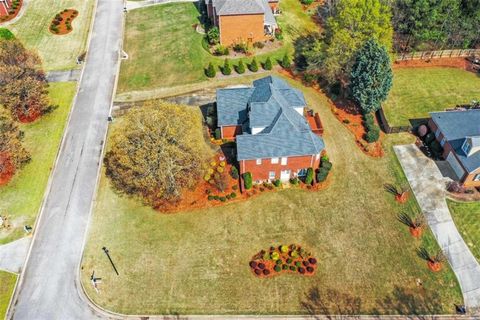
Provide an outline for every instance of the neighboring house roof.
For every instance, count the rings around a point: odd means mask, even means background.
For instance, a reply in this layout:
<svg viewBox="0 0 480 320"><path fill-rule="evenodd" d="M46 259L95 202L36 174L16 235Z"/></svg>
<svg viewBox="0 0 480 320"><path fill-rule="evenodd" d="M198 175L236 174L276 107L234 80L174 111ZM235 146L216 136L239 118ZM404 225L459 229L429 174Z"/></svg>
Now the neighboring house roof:
<svg viewBox="0 0 480 320"><path fill-rule="evenodd" d="M217 16L234 15L264 14L264 23L268 25L276 25L276 21L268 3L268 0L211 0L216 12Z"/></svg>
<svg viewBox="0 0 480 320"><path fill-rule="evenodd" d="M306 103L302 92L291 87L284 81L276 77L270 76L253 82L252 88L234 89L223 89L217 90L217 113L219 126L226 125L242 125L244 133L237 136L237 160L249 160L263 158L297 156L319 154L325 146L322 138L314 134L304 116L296 111L294 107L305 107ZM252 128L264 129L256 134L251 134Z"/></svg>
<svg viewBox="0 0 480 320"><path fill-rule="evenodd" d="M436 112L430 113L432 119L436 124L446 139L451 145L459 160L470 174L480 168L480 109L475 109L473 110ZM470 154L467 154L461 149L466 140L472 145Z"/></svg>

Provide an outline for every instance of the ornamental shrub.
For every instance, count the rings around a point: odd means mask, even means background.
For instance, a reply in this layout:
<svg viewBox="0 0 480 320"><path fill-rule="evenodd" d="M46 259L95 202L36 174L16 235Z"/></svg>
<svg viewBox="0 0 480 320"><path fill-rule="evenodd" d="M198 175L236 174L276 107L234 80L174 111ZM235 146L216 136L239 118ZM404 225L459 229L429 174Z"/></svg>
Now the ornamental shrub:
<svg viewBox="0 0 480 320"><path fill-rule="evenodd" d="M271 255L271 259L276 261L277 260L280 258L280 254L276 251L274 251Z"/></svg>
<svg viewBox="0 0 480 320"><path fill-rule="evenodd" d="M370 143L377 141L378 141L380 134L380 130L378 127L374 127L365 134L365 140Z"/></svg>
<svg viewBox="0 0 480 320"><path fill-rule="evenodd" d="M316 258L311 257L311 258L308 259L309 263L312 264L316 264L317 262Z"/></svg>
<svg viewBox="0 0 480 320"><path fill-rule="evenodd" d="M308 185L311 185L313 181L313 174L314 174L312 166L311 168L310 166L307 170L307 174L305 179L305 183Z"/></svg>
<svg viewBox="0 0 480 320"><path fill-rule="evenodd" d="M220 33L218 28L217 27L213 27L209 29L207 33L207 37L209 44L214 45L219 43L220 37Z"/></svg>
<svg viewBox="0 0 480 320"><path fill-rule="evenodd" d="M299 273L304 274L305 272L305 268L301 267L299 267L298 270Z"/></svg>
<svg viewBox="0 0 480 320"><path fill-rule="evenodd" d="M210 195L207 197L209 201L210 201L214 200L214 196Z"/></svg>
<svg viewBox="0 0 480 320"><path fill-rule="evenodd" d="M277 261L275 262L277 265L281 265L282 264L282 260L281 259L277 259L279 260L275 260Z"/></svg>
<svg viewBox="0 0 480 320"><path fill-rule="evenodd" d="M205 71L206 76L210 78L214 78L216 76L216 72L215 68L211 62L210 62L208 66Z"/></svg>
<svg viewBox="0 0 480 320"><path fill-rule="evenodd" d="M220 140L221 138L221 132L220 128L216 128L214 134L216 140Z"/></svg>
<svg viewBox="0 0 480 320"><path fill-rule="evenodd" d="M231 198L230 194L228 194L225 196L227 200L230 200Z"/></svg>
<svg viewBox="0 0 480 320"><path fill-rule="evenodd" d="M281 271L281 267L278 265L277 264L274 268L274 269L276 272L280 272Z"/></svg>
<svg viewBox="0 0 480 320"><path fill-rule="evenodd" d="M239 63L238 64L235 69L238 74L242 74L245 73L246 69L245 71L245 66L243 62L244 61L240 59Z"/></svg>
<svg viewBox="0 0 480 320"><path fill-rule="evenodd" d="M328 161L322 161L321 163L321 167L327 169L329 171L330 171L332 167L332 163Z"/></svg>
<svg viewBox="0 0 480 320"><path fill-rule="evenodd" d="M317 182L324 182L328 176L329 170L323 167L322 167L318 170L316 178Z"/></svg>
<svg viewBox="0 0 480 320"><path fill-rule="evenodd" d="M292 271L296 271L296 267L294 266L290 266L290 270Z"/></svg>
<svg viewBox="0 0 480 320"><path fill-rule="evenodd" d="M280 250L282 253L286 253L290 250L289 249L287 245L284 245L280 246Z"/></svg>
<svg viewBox="0 0 480 320"><path fill-rule="evenodd" d="M426 145L430 144L434 139L435 141L435 134L432 132L431 132L426 135L424 141Z"/></svg>
<svg viewBox="0 0 480 320"><path fill-rule="evenodd" d="M287 270L289 268L287 264L284 264L282 267L283 270Z"/></svg>
<svg viewBox="0 0 480 320"><path fill-rule="evenodd" d="M263 66L264 69L267 70L272 70L273 66L272 67L272 62L270 58L271 57L268 57Z"/></svg>
<svg viewBox="0 0 480 320"><path fill-rule="evenodd" d="M300 180L296 177L291 179L290 178L290 183L294 185L298 185L299 181Z"/></svg>
<svg viewBox="0 0 480 320"><path fill-rule="evenodd" d="M251 189L253 184L251 172L247 172L243 174L244 184L246 190L247 190Z"/></svg>
<svg viewBox="0 0 480 320"><path fill-rule="evenodd" d="M257 264L257 262L255 261L250 261L249 265L250 265L251 268L256 268Z"/></svg>
<svg viewBox="0 0 480 320"><path fill-rule="evenodd" d="M232 192L230 195L230 197L233 199L237 197L235 196L237 196L235 192Z"/></svg>
<svg viewBox="0 0 480 320"><path fill-rule="evenodd" d="M305 5L310 5L315 1L313 0L301 0L301 3Z"/></svg>
<svg viewBox="0 0 480 320"><path fill-rule="evenodd" d="M312 273L314 270L314 268L310 266L309 266L306 268L307 272Z"/></svg>
<svg viewBox="0 0 480 320"><path fill-rule="evenodd" d="M232 72L231 66L229 60L227 59L225 59L224 64L222 69L222 73L225 75L230 75Z"/></svg>
<svg viewBox="0 0 480 320"><path fill-rule="evenodd" d="M274 187L280 187L281 185L281 180L277 179L272 183L276 186Z"/></svg>
<svg viewBox="0 0 480 320"><path fill-rule="evenodd" d="M255 57L252 60L252 61L249 66L249 70L252 72L257 72L259 68L258 67L258 63Z"/></svg>
<svg viewBox="0 0 480 320"><path fill-rule="evenodd" d="M420 125L417 130L417 133L420 138L423 138L428 132L428 127L425 125Z"/></svg>
<svg viewBox="0 0 480 320"><path fill-rule="evenodd" d="M291 61L287 53L285 53L281 62L281 66L285 69L289 69L291 66Z"/></svg>

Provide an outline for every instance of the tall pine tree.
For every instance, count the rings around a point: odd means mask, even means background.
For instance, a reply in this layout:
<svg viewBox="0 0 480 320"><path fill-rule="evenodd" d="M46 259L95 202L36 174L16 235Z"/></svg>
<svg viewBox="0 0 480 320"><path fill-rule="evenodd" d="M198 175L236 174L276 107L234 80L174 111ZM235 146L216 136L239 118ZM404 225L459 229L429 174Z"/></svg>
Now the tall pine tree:
<svg viewBox="0 0 480 320"><path fill-rule="evenodd" d="M357 102L365 114L376 111L380 108L381 104L387 97L392 85L393 75L389 56L385 47L380 45L376 40L370 39L358 50L354 64L350 76L350 90L353 100Z"/></svg>

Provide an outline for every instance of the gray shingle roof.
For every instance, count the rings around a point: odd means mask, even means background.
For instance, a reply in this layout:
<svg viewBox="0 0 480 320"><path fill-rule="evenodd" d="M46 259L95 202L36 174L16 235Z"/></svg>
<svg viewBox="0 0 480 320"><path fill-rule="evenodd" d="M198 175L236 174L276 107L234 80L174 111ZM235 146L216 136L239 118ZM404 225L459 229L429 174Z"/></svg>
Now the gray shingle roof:
<svg viewBox="0 0 480 320"><path fill-rule="evenodd" d="M228 15L234 15L257 14L264 14L264 23L270 25L276 26L276 20L268 3L268 0L212 0L212 4L216 11L217 15L221 16Z"/></svg>
<svg viewBox="0 0 480 320"><path fill-rule="evenodd" d="M310 155L319 154L325 147L323 139L313 133L304 116L298 113L293 107L307 106L302 92L292 88L280 78L270 76L253 82L255 87L246 89L221 89L217 91L217 109L219 125L234 124L243 124L243 134L237 136L237 160L265 158ZM249 133L252 127L266 127L263 131L254 135Z"/></svg>
<svg viewBox="0 0 480 320"><path fill-rule="evenodd" d="M468 156L464 152L461 148L467 138L473 138L472 142L477 142L477 137L480 136L480 109L474 109L476 110L456 111L432 112L430 115L454 150L460 161L470 174L471 173L479 168L480 168L480 150Z"/></svg>
<svg viewBox="0 0 480 320"><path fill-rule="evenodd" d="M231 89L219 89L216 91L217 107L217 118L218 126L233 125L239 125L243 123L247 120L247 112L246 107L248 102L251 95L254 90L253 88L235 88Z"/></svg>

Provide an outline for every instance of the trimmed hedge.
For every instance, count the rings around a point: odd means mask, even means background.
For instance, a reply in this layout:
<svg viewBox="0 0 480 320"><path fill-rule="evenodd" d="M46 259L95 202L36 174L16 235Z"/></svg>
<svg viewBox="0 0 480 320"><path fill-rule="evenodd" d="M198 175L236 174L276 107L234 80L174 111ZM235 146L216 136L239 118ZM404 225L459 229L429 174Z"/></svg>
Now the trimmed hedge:
<svg viewBox="0 0 480 320"><path fill-rule="evenodd" d="M253 184L252 176L250 172L247 172L243 174L244 184L246 190L248 190L252 188Z"/></svg>
<svg viewBox="0 0 480 320"><path fill-rule="evenodd" d="M373 114L369 113L364 115L364 125L366 130L365 139L368 143L373 143L371 142L379 141L378 140L380 136L380 129L375 123Z"/></svg>

